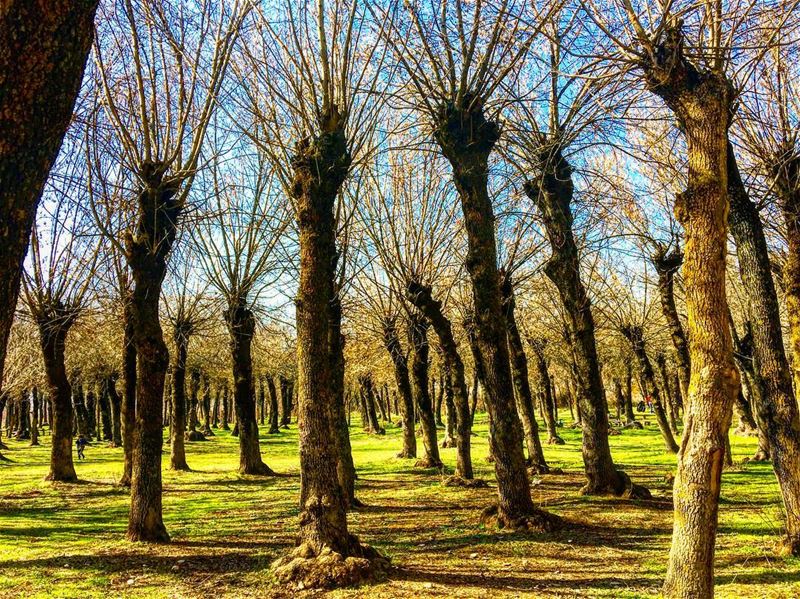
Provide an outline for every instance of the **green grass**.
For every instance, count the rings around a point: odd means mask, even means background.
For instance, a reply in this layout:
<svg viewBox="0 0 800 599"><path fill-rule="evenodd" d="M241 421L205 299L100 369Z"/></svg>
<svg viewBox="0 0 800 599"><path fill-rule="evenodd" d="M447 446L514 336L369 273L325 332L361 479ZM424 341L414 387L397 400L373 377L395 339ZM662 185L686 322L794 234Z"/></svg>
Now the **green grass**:
<svg viewBox="0 0 800 599"><path fill-rule="evenodd" d="M264 460L282 476L271 479L239 476L237 440L221 430L207 442L186 444L191 473L164 472L164 520L174 542L163 547L129 543L124 538L129 500L127 490L114 486L121 470L121 450L93 443L86 451L87 461L75 464L82 483L73 485L43 483L49 456L49 437L43 435L41 448L10 440L4 455L14 461L0 465L0 597L294 597L302 594L276 585L269 571L270 562L293 547L299 487L296 425L276 436L261 435ZM652 421L646 429L610 437L617 464L655 493L653 502L581 497L576 493L582 483L579 431L562 429L566 445L544 447L549 463L563 468L566 474L538 477L533 486L534 499L571 522L565 530L551 535L507 533L484 529L479 522L480 509L493 501L495 489L466 490L441 487L439 473L415 470L412 461L394 458L401 444L400 430L389 425L386 436L368 436L353 426L352 443L359 474L358 495L368 506L350 515L351 530L392 557L395 569L382 584L330 593L342 597L656 597L665 572L671 532L671 505L664 475L674 469L674 456L664 453L657 429ZM717 592L719 597L800 597L800 560L774 556L783 516L778 489L770 464L746 464L724 472L717 551ZM493 468L487 461L486 419L480 417L472 447L477 476L493 480ZM755 453L755 439L732 437L735 461ZM453 448L441 451L447 464L455 464Z"/></svg>

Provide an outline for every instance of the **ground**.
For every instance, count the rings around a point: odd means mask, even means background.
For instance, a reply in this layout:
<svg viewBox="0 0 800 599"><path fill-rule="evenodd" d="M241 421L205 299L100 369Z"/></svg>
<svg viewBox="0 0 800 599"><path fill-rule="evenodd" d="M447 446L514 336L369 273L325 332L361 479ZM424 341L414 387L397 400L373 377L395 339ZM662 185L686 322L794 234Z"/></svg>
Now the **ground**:
<svg viewBox="0 0 800 599"><path fill-rule="evenodd" d="M95 443L86 449L87 460L75 464L81 483L72 485L45 483L50 437L37 449L11 439L5 455L14 462L0 464L0 597L149 597L278 597L323 596L319 593L278 586L270 574L269 563L292 548L297 524L299 484L296 425L278 435L261 435L264 461L282 476L271 479L238 475L238 441L222 430L208 442L186 443L190 473L164 472L164 520L174 542L165 546L138 545L124 540L129 499L127 490L114 485L121 471L121 449ZM496 489L443 488L440 473L412 469L413 461L394 458L401 445L400 429L388 425L386 436L369 436L354 426L351 431L354 457L359 473L357 496L368 505L350 515L351 530L392 558L394 568L387 580L376 585L332 592L330 597L408 598L427 597L657 597L665 572L672 522L670 491L664 476L674 470L675 457L665 452L654 420L642 431L628 430L610 439L616 462L638 482L653 490L653 501L579 497L577 492L582 483L579 431L567 427L560 431L566 445L544 447L550 465L564 468L564 474L535 477L532 492L537 503L569 520L570 526L555 534L506 533L481 527L480 510L494 500ZM755 451L755 439L732 436L735 467L724 472L716 562L717 597L800 597L800 559L775 557L783 512L771 465L738 463ZM476 475L493 481L493 469L487 461L487 422L479 415L473 447ZM456 450L443 449L442 457L452 468Z"/></svg>

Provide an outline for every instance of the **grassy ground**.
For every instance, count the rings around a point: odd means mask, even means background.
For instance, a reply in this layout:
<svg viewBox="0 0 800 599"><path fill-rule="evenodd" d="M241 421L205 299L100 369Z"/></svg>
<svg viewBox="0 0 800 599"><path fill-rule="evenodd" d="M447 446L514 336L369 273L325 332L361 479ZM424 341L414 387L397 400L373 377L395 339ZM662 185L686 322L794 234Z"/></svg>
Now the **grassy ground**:
<svg viewBox="0 0 800 599"><path fill-rule="evenodd" d="M283 476L265 479L237 475L237 440L221 431L207 443L186 443L191 473L164 473L164 518L174 543L166 546L135 545L124 540L129 498L126 490L114 485L121 469L121 450L95 444L86 449L87 461L75 464L82 483L70 485L43 483L49 452L47 435L38 449L12 440L4 454L14 462L0 465L0 597L292 597L311 594L277 586L269 573L270 562L293 546L299 486L296 428L275 436L261 435L264 460ZM336 597L647 597L656 596L665 572L671 529L671 505L664 475L674 468L674 457L664 453L657 429L653 422L645 431L627 431L610 439L615 459L636 481L651 487L655 500L647 502L577 496L582 481L579 432L564 428L565 446L546 446L549 464L562 467L566 474L543 476L533 481L534 499L571 522L567 530L551 535L505 533L480 527L479 511L493 500L495 489L462 490L442 487L437 472L413 470L410 461L394 458L401 444L399 429L390 427L385 437L368 436L355 428L351 429L355 462L359 470L358 495L368 506L350 515L351 529L392 558L395 569L385 583L330 593ZM775 544L782 520L778 490L770 464L749 464L725 471L717 549L717 589L719 597L800 597L800 560L775 558ZM478 476L493 480L492 467L487 462L487 425L482 418L476 427L473 454ZM732 437L734 458L738 462L755 451L754 439ZM455 449L442 450L445 461L453 465Z"/></svg>

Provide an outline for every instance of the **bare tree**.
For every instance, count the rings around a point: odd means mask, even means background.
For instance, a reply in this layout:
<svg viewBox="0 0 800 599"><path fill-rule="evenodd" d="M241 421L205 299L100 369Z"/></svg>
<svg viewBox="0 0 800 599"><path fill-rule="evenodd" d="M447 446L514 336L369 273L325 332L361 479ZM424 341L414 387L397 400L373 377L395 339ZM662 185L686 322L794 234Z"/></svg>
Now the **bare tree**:
<svg viewBox="0 0 800 599"><path fill-rule="evenodd" d="M199 165L202 147L239 29L250 8L244 2L218 3L207 0L189 5L182 3L136 3L126 0L102 5L102 43L96 45L97 84L102 91L103 114L113 134L113 146L105 150L119 161L111 172L120 176L115 184L136 196L121 240L108 231L109 238L121 248L132 274L131 312L137 356L136 432L132 456L131 507L127 537L135 541L169 542L169 537L162 519L161 490L162 398L169 357L159 320L159 301L167 264ZM106 219L97 218L101 227Z"/></svg>
<svg viewBox="0 0 800 599"><path fill-rule="evenodd" d="M256 24L236 71L242 83L243 109L252 116L246 132L270 161L295 211L299 233L299 285L295 306L297 326L297 380L302 480L299 547L290 555L274 563L278 580L302 582L306 586L331 586L349 584L370 576L386 563L376 551L359 543L348 531L346 514L349 480L339 481L342 464L352 460L342 432L345 428L341 320L341 299L337 294L337 217L344 184L375 146L374 133L382 102L377 90L383 83L381 69L382 55L373 38L363 4L356 0L310 3L283 2L257 10Z"/></svg>
<svg viewBox="0 0 800 599"><path fill-rule="evenodd" d="M486 511L503 527L551 530L560 526L560 519L534 506L531 498L523 448L523 432L515 406L497 257L493 207L488 188L489 159L501 133L498 120L503 101L496 93L510 75L516 72L533 41L539 16L525 13L526 3L508 0L497 3L467 2L460 0L442 0L431 5L391 2L382 17L387 21L385 40L407 80L407 101L420 115L426 128L451 166L463 213L468 242L466 264L473 286L476 338L486 379L485 387L492 426L491 446L498 485L498 505Z"/></svg>

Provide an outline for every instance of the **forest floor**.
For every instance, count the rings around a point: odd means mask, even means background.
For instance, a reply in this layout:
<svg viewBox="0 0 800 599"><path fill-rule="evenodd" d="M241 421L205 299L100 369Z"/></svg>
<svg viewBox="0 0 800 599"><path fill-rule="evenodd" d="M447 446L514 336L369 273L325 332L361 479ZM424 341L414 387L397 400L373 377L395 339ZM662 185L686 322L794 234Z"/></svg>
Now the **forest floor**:
<svg viewBox="0 0 800 599"><path fill-rule="evenodd" d="M43 435L40 448L7 439L10 449L2 453L14 462L0 464L0 597L149 597L291 597L324 595L278 586L270 574L270 563L292 547L297 525L299 486L296 425L278 435L261 437L264 459L280 476L268 479L238 475L238 441L223 430L206 442L186 443L190 473L164 472L164 519L174 542L163 546L138 545L125 541L129 494L114 483L121 471L122 450L95 443L86 448L87 460L75 464L82 483L72 485L45 483L50 438ZM354 426L351 431L354 457L359 473L357 494L368 506L350 514L351 530L392 558L393 569L384 583L332 592L330 597L408 598L427 597L656 597L665 573L672 525L671 494L664 475L674 471L675 457L665 452L652 416L646 429L610 437L616 463L653 492L653 501L578 496L583 481L579 430L561 429L566 445L544 447L551 466L563 467L565 474L534 477L532 491L536 502L569 520L569 527L555 534L505 533L480 526L480 510L494 501L496 488L464 490L442 486L439 472L414 470L412 461L394 458L401 445L400 429L389 426L386 436L369 436ZM724 473L716 561L717 597L800 597L800 559L775 557L783 512L771 464L741 464L755 450L755 439L732 436L735 466ZM479 415L473 449L476 475L493 482L493 466L487 462L487 425ZM443 458L452 468L456 450L444 449Z"/></svg>

